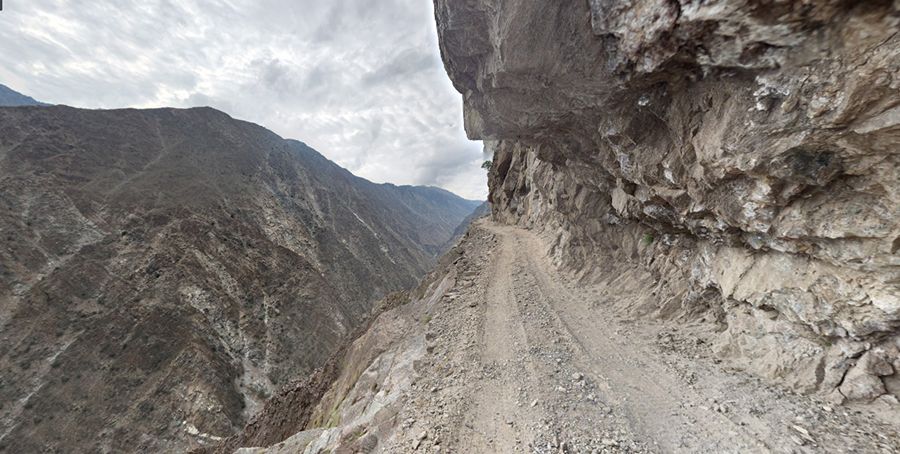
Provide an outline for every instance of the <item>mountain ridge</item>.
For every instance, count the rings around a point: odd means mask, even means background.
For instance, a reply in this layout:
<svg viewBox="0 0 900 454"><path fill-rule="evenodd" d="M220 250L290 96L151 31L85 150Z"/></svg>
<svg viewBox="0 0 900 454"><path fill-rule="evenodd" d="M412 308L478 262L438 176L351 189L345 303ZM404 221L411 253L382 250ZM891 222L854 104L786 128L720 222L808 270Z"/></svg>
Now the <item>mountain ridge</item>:
<svg viewBox="0 0 900 454"><path fill-rule="evenodd" d="M318 381L273 400L248 429L217 447L219 453L438 452L900 452L900 273L899 120L897 2L669 2L656 0L555 2L516 0L433 0L443 66L463 99L464 122L469 139L483 139L491 161L488 179L491 219L477 221L414 293L382 314L345 351L327 384Z"/></svg>
<svg viewBox="0 0 900 454"><path fill-rule="evenodd" d="M469 213L472 202L459 198L433 200L434 190L398 190L357 177L300 142L285 140L264 128L210 108L90 110L55 106L0 108L0 227L4 233L0 277L0 364L6 371L0 399L0 444L17 453L42 449L136 451L181 450L227 436L243 426L269 396L293 379L320 367L352 329L366 319L378 298L413 287L435 261L435 251ZM70 421L61 429L53 421Z"/></svg>
<svg viewBox="0 0 900 454"><path fill-rule="evenodd" d="M49 106L49 104L44 103L22 94L12 89L5 85L0 84L0 107L29 106Z"/></svg>

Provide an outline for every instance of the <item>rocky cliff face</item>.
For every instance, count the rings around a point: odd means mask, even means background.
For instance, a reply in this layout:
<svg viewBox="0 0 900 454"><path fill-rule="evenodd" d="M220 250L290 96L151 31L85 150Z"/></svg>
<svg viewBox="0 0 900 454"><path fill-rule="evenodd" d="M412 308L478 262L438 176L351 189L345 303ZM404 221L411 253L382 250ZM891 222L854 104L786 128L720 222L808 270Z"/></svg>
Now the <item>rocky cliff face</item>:
<svg viewBox="0 0 900 454"><path fill-rule="evenodd" d="M900 153L900 6L897 2L797 1L754 1L588 0L557 2L516 0L434 1L442 51L448 73L465 100L466 129L472 138L487 139L495 154L489 182L494 219L539 230L552 241L555 262L589 280L612 282L624 273L650 273L655 284L640 304L609 303L626 313L692 322L704 320L717 325L716 352L731 364L803 392L821 393L837 400L894 400L900 393Z"/></svg>
<svg viewBox="0 0 900 454"><path fill-rule="evenodd" d="M345 336L367 317L375 301L391 291L411 288L435 260L433 253L451 237L457 225L478 205L438 189L374 184L350 174L300 142L287 141L258 126L235 120L213 109L91 111L59 107L0 108L0 371L0 452L77 451L89 452L177 451L211 442L239 430L271 394L289 381L324 364Z"/></svg>

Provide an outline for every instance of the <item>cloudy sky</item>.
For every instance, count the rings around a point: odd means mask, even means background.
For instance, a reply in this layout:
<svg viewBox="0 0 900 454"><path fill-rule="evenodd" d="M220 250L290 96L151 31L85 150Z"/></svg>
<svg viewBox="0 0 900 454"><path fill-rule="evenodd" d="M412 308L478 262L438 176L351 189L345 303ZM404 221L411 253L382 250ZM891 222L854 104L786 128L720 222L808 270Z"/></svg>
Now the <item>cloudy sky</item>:
<svg viewBox="0 0 900 454"><path fill-rule="evenodd" d="M481 143L467 141L462 128L461 99L449 82L440 61L431 0L6 0L0 16L0 83L45 102L92 108L178 106L213 106L241 119L264 125L285 137L302 140L354 173L374 181L441 186L470 199L486 197L486 173L479 167L483 159Z"/></svg>

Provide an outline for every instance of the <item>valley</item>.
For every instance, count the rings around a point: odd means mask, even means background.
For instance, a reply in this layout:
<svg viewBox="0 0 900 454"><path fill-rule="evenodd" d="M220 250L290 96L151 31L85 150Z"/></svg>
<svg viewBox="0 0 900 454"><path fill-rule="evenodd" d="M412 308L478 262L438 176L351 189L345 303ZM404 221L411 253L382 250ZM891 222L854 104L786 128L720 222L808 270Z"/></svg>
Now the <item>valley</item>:
<svg viewBox="0 0 900 454"><path fill-rule="evenodd" d="M653 278L645 272L636 277L611 272L590 286L558 271L546 258L547 241L529 231L482 220L472 227L424 293L407 304L383 313L352 346L343 371L316 407L308 428L269 446L234 450L242 454L319 452L600 452L891 452L900 449L900 437L888 406L838 406L766 384L751 375L730 370L712 354L714 333L703 323L672 325L623 318L608 309L610 299L648 297ZM254 446L252 438L239 445Z"/></svg>
<svg viewBox="0 0 900 454"><path fill-rule="evenodd" d="M391 452L898 452L900 414L900 290L897 264L900 204L898 197L898 71L900 10L892 3L718 1L714 2L617 1L533 2L519 0L433 1L444 68L463 98L466 133L488 149L490 220L477 225L401 308L385 312L353 343L330 389L323 394L310 419L283 437L240 437L225 443L219 452ZM269 416L290 411L275 404Z"/></svg>
<svg viewBox="0 0 900 454"><path fill-rule="evenodd" d="M73 77L68 83L36 60L9 66L13 81L33 76L56 97L78 99L83 74L103 67L96 93L140 105L216 103L335 147L328 155L367 175L437 186L379 184L356 176L307 145L209 107L94 110L47 104L0 86L0 453L189 452L193 454L460 453L900 453L900 1L631 0L434 0L423 31L420 3L303 2L257 8L218 1L215 14L187 10L172 27L175 54L147 54L132 64L71 63L55 70ZM18 32L42 53L50 33L20 17ZM131 86L121 68L143 74L144 93ZM468 200L436 186L462 189L488 201ZM172 62L190 62L176 74L157 74ZM244 50L221 52L220 40Z"/></svg>
<svg viewBox="0 0 900 454"><path fill-rule="evenodd" d="M0 224L3 234L0 282L0 402L0 444L7 452L64 451L177 451L216 442L240 429L265 401L294 379L310 373L325 362L351 332L366 320L378 299L413 286L428 269L459 225L479 205L436 188L379 185L357 178L302 143L285 140L264 129L210 109L89 111L64 107L0 107Z"/></svg>

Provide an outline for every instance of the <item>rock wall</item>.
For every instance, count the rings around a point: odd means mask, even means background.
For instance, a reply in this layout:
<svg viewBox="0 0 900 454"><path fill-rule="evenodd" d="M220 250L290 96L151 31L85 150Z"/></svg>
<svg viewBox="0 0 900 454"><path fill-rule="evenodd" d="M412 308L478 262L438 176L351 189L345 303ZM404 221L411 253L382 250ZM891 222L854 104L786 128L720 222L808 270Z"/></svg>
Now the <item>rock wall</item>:
<svg viewBox="0 0 900 454"><path fill-rule="evenodd" d="M837 401L891 399L900 394L900 186L900 2L784 1L589 0L554 2L520 0L434 1L445 69L464 98L466 130L472 139L485 139L494 156L489 185L494 219L541 230L554 244L550 252L558 263L587 279L612 279L610 262L648 269L657 277L656 306L623 308L635 314L688 321L706 319L718 325L716 352L732 364L803 392L827 394Z"/></svg>

